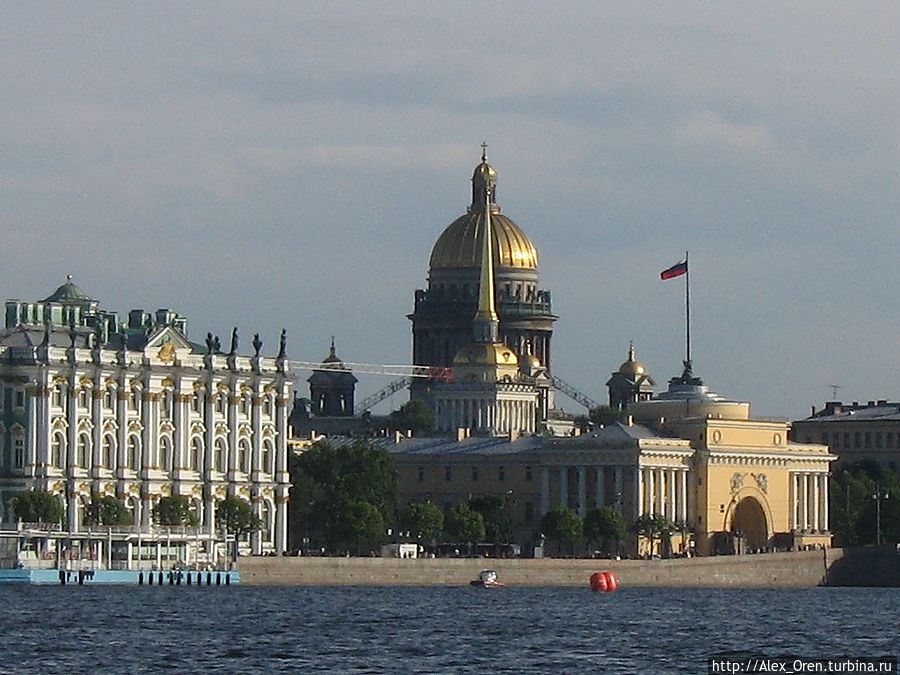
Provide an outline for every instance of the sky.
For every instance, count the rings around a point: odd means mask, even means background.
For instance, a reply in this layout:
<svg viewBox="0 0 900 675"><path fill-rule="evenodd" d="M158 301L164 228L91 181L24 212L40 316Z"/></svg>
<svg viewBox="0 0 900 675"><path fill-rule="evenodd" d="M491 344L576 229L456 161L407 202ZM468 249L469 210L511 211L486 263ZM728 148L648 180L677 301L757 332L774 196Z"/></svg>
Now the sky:
<svg viewBox="0 0 900 675"><path fill-rule="evenodd" d="M239 329L244 352L257 332L273 355L282 327L288 330L288 357L309 362L326 357L332 335L345 362L410 363L413 292L425 286L430 249L442 232L470 203L470 179L484 141L498 176L498 202L540 250L540 287L552 291L556 325L553 340L554 374L598 401L606 401L605 381L626 357L629 340L659 386L680 373L684 349L684 280L659 281L659 272L690 254L693 371L722 396L751 402L754 416L799 419L828 400L898 399L898 151L900 147L899 4L823 2L621 3L453 2L5 3L0 16L0 297L35 300L47 297L68 275L108 310L171 308L188 317L191 338ZM391 379L360 376L357 398L371 394ZM382 405L397 407L406 399L399 393ZM579 413L579 406L560 396L563 407Z"/></svg>

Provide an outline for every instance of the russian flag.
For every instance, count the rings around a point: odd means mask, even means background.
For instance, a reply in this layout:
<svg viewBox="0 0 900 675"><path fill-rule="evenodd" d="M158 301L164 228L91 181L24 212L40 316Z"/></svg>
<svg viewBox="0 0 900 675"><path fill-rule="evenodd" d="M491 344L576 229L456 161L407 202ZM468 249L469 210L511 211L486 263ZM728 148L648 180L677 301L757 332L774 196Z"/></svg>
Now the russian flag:
<svg viewBox="0 0 900 675"><path fill-rule="evenodd" d="M660 279L665 280L675 278L687 274L688 270L688 265L687 258L663 271L660 274Z"/></svg>

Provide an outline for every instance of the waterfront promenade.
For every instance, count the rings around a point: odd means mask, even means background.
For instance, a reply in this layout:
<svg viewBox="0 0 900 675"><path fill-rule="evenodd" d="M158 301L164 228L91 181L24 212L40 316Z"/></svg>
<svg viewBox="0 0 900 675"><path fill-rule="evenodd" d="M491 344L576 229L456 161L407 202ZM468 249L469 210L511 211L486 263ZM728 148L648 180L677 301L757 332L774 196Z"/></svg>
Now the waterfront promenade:
<svg viewBox="0 0 900 675"><path fill-rule="evenodd" d="M801 552L659 560L521 559L442 558L420 559L316 557L250 557L240 559L238 565L243 585L264 585L334 586L341 585L382 586L464 586L484 568L495 568L505 583L518 586L553 586L568 587L587 586L590 574L599 570L610 570L616 574L621 585L627 587L670 587L797 588L824 585L900 585L900 557L891 550L885 549L832 549Z"/></svg>

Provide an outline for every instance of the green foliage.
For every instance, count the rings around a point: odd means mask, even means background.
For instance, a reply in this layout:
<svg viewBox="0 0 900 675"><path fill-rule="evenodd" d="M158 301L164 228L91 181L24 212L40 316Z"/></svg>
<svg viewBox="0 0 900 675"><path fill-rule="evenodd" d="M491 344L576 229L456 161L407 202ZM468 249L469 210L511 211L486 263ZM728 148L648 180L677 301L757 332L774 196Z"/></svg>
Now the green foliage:
<svg viewBox="0 0 900 675"><path fill-rule="evenodd" d="M372 503L362 500L354 500L347 504L345 513L346 519L345 525L346 529L345 536L348 541L354 541L358 556L364 549L372 548L382 541L385 533L385 522L381 513Z"/></svg>
<svg viewBox="0 0 900 675"><path fill-rule="evenodd" d="M386 524L394 522L399 492L394 464L389 452L364 439L351 444L334 447L326 441L317 442L293 461L291 467L293 490L290 504L293 540L293 545L298 546L300 536L309 538L311 544L336 551L358 549L364 542L371 547L384 540ZM382 526L376 537L371 511L359 505L365 502L380 514Z"/></svg>
<svg viewBox="0 0 900 675"><path fill-rule="evenodd" d="M401 518L402 528L411 531L416 536L428 540L437 539L444 527L444 516L440 508L429 502L410 503Z"/></svg>
<svg viewBox="0 0 900 675"><path fill-rule="evenodd" d="M216 509L216 521L219 526L225 528L229 534L239 537L260 529L261 521L255 514L250 504L238 497L230 496L223 500Z"/></svg>
<svg viewBox="0 0 900 675"><path fill-rule="evenodd" d="M398 410L391 413L391 424L394 429L404 432L411 429L415 435L424 435L432 432L434 428L434 418L432 409L422 401L416 400L410 400Z"/></svg>
<svg viewBox="0 0 900 675"><path fill-rule="evenodd" d="M542 531L549 539L557 542L561 553L564 546L569 546L574 557L574 547L577 540L583 535L583 521L572 509L558 508L547 512L541 520Z"/></svg>
<svg viewBox="0 0 900 675"><path fill-rule="evenodd" d="M458 541L473 544L483 540L485 536L485 524L483 516L469 507L467 503L458 503L449 509L444 520L444 528L451 537Z"/></svg>
<svg viewBox="0 0 900 675"><path fill-rule="evenodd" d="M62 524L65 514L65 509L57 495L43 491L23 491L14 497L12 501L13 511L16 519L25 522Z"/></svg>
<svg viewBox="0 0 900 675"><path fill-rule="evenodd" d="M610 543L617 544L625 539L627 532L625 522L621 515L612 507L608 506L602 508L589 510L585 517L583 527L583 533L588 542L603 541L603 550L608 551Z"/></svg>
<svg viewBox="0 0 900 675"><path fill-rule="evenodd" d="M100 496L92 493L91 502L86 513L86 524L94 526L123 526L132 524L133 518L123 502L115 497L110 495Z"/></svg>
<svg viewBox="0 0 900 675"><path fill-rule="evenodd" d="M644 514L635 521L632 526L632 531L648 540L649 546L648 553L653 554L655 550L654 544L658 540L660 540L662 552L668 555L671 551L671 538L676 530L676 526L669 520L663 516Z"/></svg>
<svg viewBox="0 0 900 675"><path fill-rule="evenodd" d="M485 525L485 540L495 543L508 543L511 535L512 521L510 510L511 494L502 495L477 495L471 498L468 503L470 508L482 515Z"/></svg>
<svg viewBox="0 0 900 675"><path fill-rule="evenodd" d="M880 494L881 526L881 542L900 542L900 474L872 463L861 463L840 468L831 479L830 500L830 514L831 528L835 535L835 544L839 546L856 546L874 544L877 539L877 517L878 505L874 495Z"/></svg>
<svg viewBox="0 0 900 675"><path fill-rule="evenodd" d="M163 526L195 526L197 523L197 517L192 508L189 498L183 495L174 495L161 497L153 510L153 518L156 523Z"/></svg>

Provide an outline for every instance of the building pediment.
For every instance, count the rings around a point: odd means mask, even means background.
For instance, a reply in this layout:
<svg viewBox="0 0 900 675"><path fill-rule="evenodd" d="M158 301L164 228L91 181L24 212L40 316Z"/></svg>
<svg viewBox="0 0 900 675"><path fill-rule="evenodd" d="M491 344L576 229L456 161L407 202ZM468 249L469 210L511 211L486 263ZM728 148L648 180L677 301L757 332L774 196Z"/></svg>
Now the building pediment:
<svg viewBox="0 0 900 675"><path fill-rule="evenodd" d="M174 362L177 353L191 353L192 345L180 331L171 326L162 326L154 331L149 337L143 350L146 357L156 359L164 363Z"/></svg>

